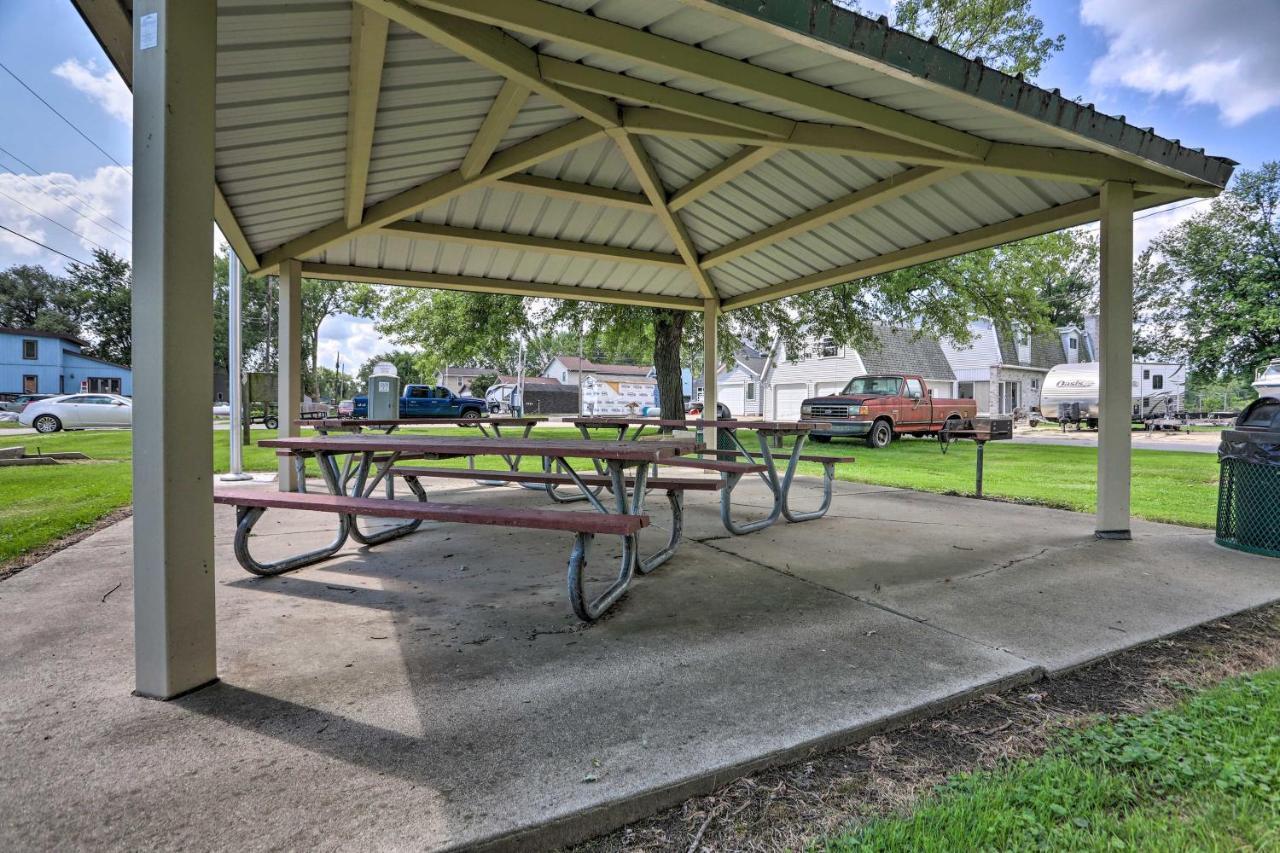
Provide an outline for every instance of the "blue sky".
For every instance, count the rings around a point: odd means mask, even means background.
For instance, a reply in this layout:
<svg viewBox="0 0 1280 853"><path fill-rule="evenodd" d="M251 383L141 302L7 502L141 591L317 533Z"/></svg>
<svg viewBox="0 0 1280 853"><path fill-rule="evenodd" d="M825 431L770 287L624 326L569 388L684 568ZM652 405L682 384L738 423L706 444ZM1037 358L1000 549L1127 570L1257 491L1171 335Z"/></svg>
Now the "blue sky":
<svg viewBox="0 0 1280 853"><path fill-rule="evenodd" d="M1230 157L1248 169L1280 156L1280 64L1273 51L1280 45L1280 0L1032 0L1049 34L1065 33L1067 48L1048 63L1037 82L1096 105L1102 110L1214 154ZM0 60L91 139L89 143L0 68L0 223L77 259L86 259L96 243L128 256L131 142L127 91L68 0L0 0ZM322 360L329 364L340 347L345 362L356 365L385 345L367 321L339 316L322 328ZM60 270L66 260L0 229L0 269L16 263L36 263ZM1136 242L1141 249L1158 232L1202 208L1194 205L1143 217L1136 225ZM892 0L865 0L861 5L873 14L891 13Z"/></svg>

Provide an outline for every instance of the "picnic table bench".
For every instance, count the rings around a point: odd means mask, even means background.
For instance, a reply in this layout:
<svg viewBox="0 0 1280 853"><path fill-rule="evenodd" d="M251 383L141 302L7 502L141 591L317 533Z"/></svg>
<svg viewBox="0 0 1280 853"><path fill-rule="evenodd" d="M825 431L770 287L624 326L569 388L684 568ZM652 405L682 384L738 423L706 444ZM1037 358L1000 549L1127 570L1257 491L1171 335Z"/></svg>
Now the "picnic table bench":
<svg viewBox="0 0 1280 853"><path fill-rule="evenodd" d="M253 489L219 489L214 500L237 507L236 555L242 566L254 574L272 575L309 565L334 555L349 537L367 545L377 545L409 534L428 520L570 531L575 536L568 563L569 598L575 613L586 622L598 618L626 591L639 564L637 532L650 521L644 511L649 465L695 449L692 441L608 442L573 440L544 441L528 439L424 435L379 435L357 434L268 439L259 445L277 448L300 458L315 458L329 494L269 493ZM608 472L608 485L614 497L612 510L594 495L589 499L596 512L498 507L463 507L429 503L416 474L404 478L418 501L371 498L379 483L394 474L402 458L441 460L491 454L534 455L555 460L569 481L587 493L591 488L565 460L582 457L601 461ZM266 564L254 558L249 550L249 535L266 510L275 508L325 512L338 516L338 532L328 546ZM623 543L617 578L598 596L587 594L585 573L590 545L596 534L618 535ZM378 532L360 531L359 517L402 519L402 523ZM336 460L342 454L356 459L350 491ZM518 472L492 472L509 477Z"/></svg>
<svg viewBox="0 0 1280 853"><path fill-rule="evenodd" d="M639 439L646 428L697 430L712 428L724 431L736 448L732 450L700 450L702 454L718 457L712 460L702 460L702 467L720 472L727 485L720 493L721 518L726 530L738 536L768 527L781 517L795 523L821 518L830 508L835 463L842 461L853 461L851 457L803 457L802 450L809 430L830 428L829 424L817 421L698 420L646 418L588 417L571 420L586 438L590 429L618 429L618 440L625 440L631 430L630 440ZM733 519L732 492L743 475L757 473L774 497L773 506L765 517L748 522L740 522ZM811 511L795 511L789 506L789 495L798 462L811 460L824 463L823 498L819 507ZM794 436L795 440L784 473L779 476L778 463L769 445L771 439L780 439L785 436ZM739 430L755 432L760 443L757 455L747 450L737 435ZM663 464L690 466L694 463L684 458ZM744 457L748 462L729 461Z"/></svg>

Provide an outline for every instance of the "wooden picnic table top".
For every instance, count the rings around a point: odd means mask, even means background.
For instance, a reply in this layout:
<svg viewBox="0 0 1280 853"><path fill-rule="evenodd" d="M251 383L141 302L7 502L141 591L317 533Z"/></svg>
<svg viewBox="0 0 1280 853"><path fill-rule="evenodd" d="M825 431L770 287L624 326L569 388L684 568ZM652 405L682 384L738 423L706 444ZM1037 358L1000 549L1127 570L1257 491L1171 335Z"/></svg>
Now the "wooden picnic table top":
<svg viewBox="0 0 1280 853"><path fill-rule="evenodd" d="M394 426L415 426L448 425L476 426L483 424L493 424L501 426L527 426L545 422L550 419L546 416L527 416L521 417L497 416L478 418L411 418L389 419L344 418L300 419L293 422L299 426L308 426L329 429L384 428Z"/></svg>
<svg viewBox="0 0 1280 853"><path fill-rule="evenodd" d="M561 439L557 440L396 434L388 435L355 434L339 436L317 436L259 440L259 446L283 449L296 453L330 452L343 453L378 453L397 452L425 458L448 458L479 455L500 455L545 456L556 458L591 458L605 460L655 463L674 456L696 452L697 444L691 439L667 439L640 442L630 441L600 441L585 439Z"/></svg>
<svg viewBox="0 0 1280 853"><path fill-rule="evenodd" d="M793 433L807 432L816 429L830 429L831 423L816 421L717 420L703 420L609 417L583 417L570 420L575 426L596 427L641 426L650 425L660 427L691 429L702 428L750 430L768 432Z"/></svg>

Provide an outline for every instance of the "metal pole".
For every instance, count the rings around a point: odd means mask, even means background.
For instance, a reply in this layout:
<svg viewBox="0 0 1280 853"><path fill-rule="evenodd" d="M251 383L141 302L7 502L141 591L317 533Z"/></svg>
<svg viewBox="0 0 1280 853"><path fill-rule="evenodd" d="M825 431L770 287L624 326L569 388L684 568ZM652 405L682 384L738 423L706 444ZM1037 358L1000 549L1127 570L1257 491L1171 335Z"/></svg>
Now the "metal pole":
<svg viewBox="0 0 1280 853"><path fill-rule="evenodd" d="M244 415L242 404L242 353L241 332L242 328L241 263L233 250L228 249L228 303L229 307L228 350L228 399L230 407L229 440L230 463L228 472L220 477L225 481L243 481L252 479L251 475L243 473L242 444L242 422Z"/></svg>
<svg viewBox="0 0 1280 853"><path fill-rule="evenodd" d="M980 499L983 495L983 483L984 451L985 441L980 440L976 442L977 447L976 466L976 497Z"/></svg>

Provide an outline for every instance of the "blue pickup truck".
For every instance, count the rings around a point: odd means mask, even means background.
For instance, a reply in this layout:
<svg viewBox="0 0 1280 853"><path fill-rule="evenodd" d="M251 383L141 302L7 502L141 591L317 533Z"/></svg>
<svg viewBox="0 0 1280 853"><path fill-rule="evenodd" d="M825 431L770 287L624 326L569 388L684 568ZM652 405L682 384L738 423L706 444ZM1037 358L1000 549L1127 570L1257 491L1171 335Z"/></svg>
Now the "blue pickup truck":
<svg viewBox="0 0 1280 853"><path fill-rule="evenodd" d="M404 386L399 402L400 418L476 419L483 417L486 407L485 401L476 397L460 396L443 386L421 385L412 384ZM368 418L368 396L362 395L354 398L352 416L358 418Z"/></svg>

